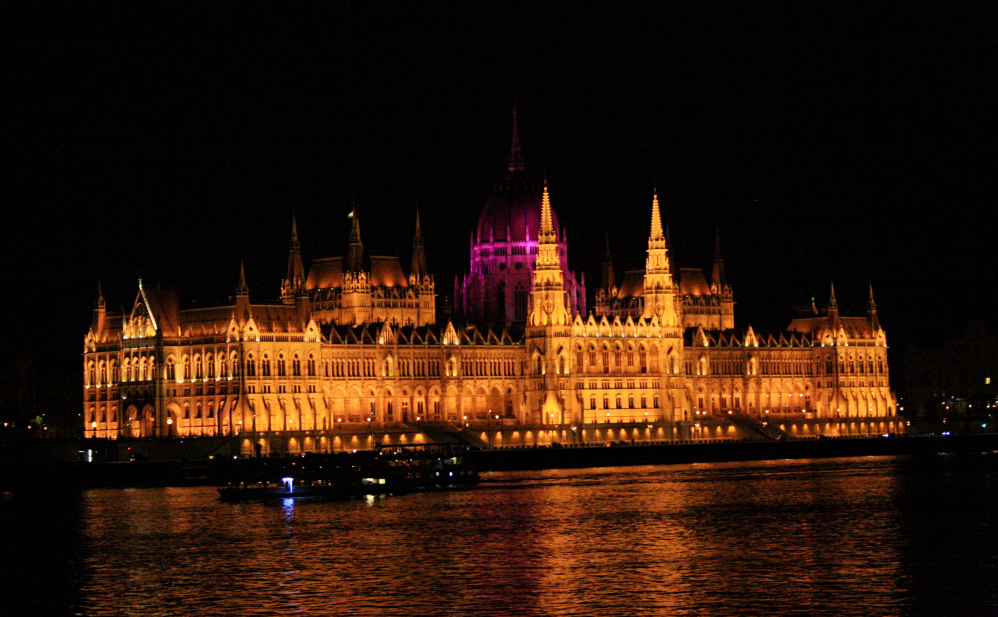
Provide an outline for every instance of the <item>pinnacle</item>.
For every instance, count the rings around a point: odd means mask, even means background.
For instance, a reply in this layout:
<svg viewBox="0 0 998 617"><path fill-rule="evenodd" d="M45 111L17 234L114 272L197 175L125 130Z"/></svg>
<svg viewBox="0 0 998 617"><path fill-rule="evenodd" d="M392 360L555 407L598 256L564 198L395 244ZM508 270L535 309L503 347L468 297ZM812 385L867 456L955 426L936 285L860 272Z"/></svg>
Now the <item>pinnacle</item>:
<svg viewBox="0 0 998 617"><path fill-rule="evenodd" d="M651 240L664 240L663 230L661 220L661 216L659 202L656 188L653 194L653 196L651 230Z"/></svg>
<svg viewBox="0 0 998 617"><path fill-rule="evenodd" d="M513 124L512 141L508 168L510 172L524 171L524 161L519 141L518 130L517 113L514 104L513 117Z"/></svg>
<svg viewBox="0 0 998 617"><path fill-rule="evenodd" d="M248 287L246 282L244 263L241 259L240 264L240 273L239 282L237 288L237 294L242 295L248 294Z"/></svg>
<svg viewBox="0 0 998 617"><path fill-rule="evenodd" d="M552 217L550 199L546 180L545 179L543 192L541 218L541 226L539 235L541 238L554 236L553 220Z"/></svg>

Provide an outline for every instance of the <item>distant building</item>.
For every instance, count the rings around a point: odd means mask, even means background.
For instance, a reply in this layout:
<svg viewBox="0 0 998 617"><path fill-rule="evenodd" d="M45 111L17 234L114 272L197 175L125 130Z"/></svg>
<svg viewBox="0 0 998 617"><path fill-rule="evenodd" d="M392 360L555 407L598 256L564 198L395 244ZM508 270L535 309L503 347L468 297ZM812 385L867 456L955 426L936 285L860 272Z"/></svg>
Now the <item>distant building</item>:
<svg viewBox="0 0 998 617"><path fill-rule="evenodd" d="M611 265L605 266L594 314L586 312L585 282L568 268L567 234L559 227L548 187L526 179L515 123L508 178L484 207L471 242L471 271L455 285L456 322L436 324L435 283L427 268L417 214L412 266L406 276L397 259L364 255L358 218L353 219L346 257L316 259L306 277L293 221L287 276L274 303L253 303L241 271L234 303L206 309L180 309L174 293L140 285L129 313L109 316L101 296L84 343L84 426L87 436L286 435L301 450L326 449L333 427L378 427L420 421L483 423L499 419L520 427L549 427L601 423L668 423L679 427L709 416L737 414L854 419L893 428L896 403L890 389L886 340L871 293L865 316L840 316L833 289L827 309L792 321L786 333L766 334L734 327L733 297L718 245L710 284L699 270L676 270L671 258L657 195L653 195L645 269L630 271L618 288Z"/></svg>
<svg viewBox="0 0 998 617"><path fill-rule="evenodd" d="M909 349L905 365L907 403L918 416L985 416L989 413L998 415L998 337L990 333L981 321L969 323L962 337L949 339L940 348Z"/></svg>

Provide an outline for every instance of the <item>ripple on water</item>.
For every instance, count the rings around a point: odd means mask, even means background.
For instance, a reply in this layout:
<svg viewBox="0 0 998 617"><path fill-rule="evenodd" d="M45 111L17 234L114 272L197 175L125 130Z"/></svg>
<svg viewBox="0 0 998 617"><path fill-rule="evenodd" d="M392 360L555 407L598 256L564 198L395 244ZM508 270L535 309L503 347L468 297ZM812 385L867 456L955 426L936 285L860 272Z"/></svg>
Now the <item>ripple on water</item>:
<svg viewBox="0 0 998 617"><path fill-rule="evenodd" d="M332 503L222 504L212 488L97 490L81 494L74 558L81 564L72 592L89 615L473 614L502 615L721 615L826 614L845 615L994 614L998 592L995 456L932 461L888 458L761 462L486 474L480 489ZM960 521L958 534L943 521ZM5 512L19 506L5 499Z"/></svg>

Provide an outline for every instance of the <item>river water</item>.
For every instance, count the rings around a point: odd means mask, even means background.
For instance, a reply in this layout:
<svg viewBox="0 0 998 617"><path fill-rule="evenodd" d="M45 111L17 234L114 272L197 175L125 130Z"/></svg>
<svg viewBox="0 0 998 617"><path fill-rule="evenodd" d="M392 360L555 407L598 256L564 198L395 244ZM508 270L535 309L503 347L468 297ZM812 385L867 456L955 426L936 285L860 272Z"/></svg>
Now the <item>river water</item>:
<svg viewBox="0 0 998 617"><path fill-rule="evenodd" d="M3 494L0 500L3 582L0 615L174 615L778 615L998 615L998 454L923 458L893 457L658 466L486 474L479 488L335 503L223 504L212 488L96 490L60 495Z"/></svg>

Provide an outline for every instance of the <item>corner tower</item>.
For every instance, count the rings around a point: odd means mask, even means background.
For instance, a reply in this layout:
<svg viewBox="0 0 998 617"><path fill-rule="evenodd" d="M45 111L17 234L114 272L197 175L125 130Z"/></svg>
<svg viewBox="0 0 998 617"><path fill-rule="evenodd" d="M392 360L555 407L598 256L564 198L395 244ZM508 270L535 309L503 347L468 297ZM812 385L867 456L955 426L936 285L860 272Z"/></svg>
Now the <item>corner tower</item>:
<svg viewBox="0 0 998 617"><path fill-rule="evenodd" d="M653 194L651 229L648 245L645 271L643 284L644 312L643 317L648 320L656 317L661 325L669 327L678 326L680 322L680 316L675 300L675 289L669 262L667 243L663 230L657 189Z"/></svg>

